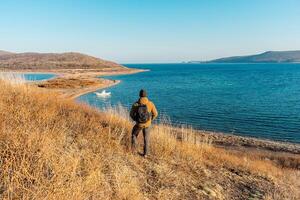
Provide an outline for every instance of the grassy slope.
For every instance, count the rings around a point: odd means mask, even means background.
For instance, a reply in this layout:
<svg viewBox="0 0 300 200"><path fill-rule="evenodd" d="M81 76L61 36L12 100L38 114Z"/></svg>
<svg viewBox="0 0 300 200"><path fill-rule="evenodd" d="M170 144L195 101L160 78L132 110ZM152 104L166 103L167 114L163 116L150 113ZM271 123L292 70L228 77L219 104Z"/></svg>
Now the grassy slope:
<svg viewBox="0 0 300 200"><path fill-rule="evenodd" d="M52 79L44 81L41 81L33 83L33 85L37 85L39 88L50 89L55 91L61 93L62 96L68 98L75 98L85 93L87 93L107 87L119 83L119 81L115 81L111 80L98 78L94 77L86 77L66 76L64 77L59 77Z"/></svg>
<svg viewBox="0 0 300 200"><path fill-rule="evenodd" d="M133 154L129 151L130 131L131 123L126 119L111 112L103 113L84 105L79 105L70 100L61 99L54 93L42 92L38 89L23 85L12 85L6 82L0 81L0 185L0 199L39 199L43 198L54 199L198 199L296 199L299 191L299 171L288 169L282 169L270 161L258 159L255 155L249 155L245 153L235 153L219 148L214 147L206 141L196 144L176 140L168 126L159 126L154 129L151 136L152 155L148 160ZM188 135L188 131L184 130L184 135Z"/></svg>

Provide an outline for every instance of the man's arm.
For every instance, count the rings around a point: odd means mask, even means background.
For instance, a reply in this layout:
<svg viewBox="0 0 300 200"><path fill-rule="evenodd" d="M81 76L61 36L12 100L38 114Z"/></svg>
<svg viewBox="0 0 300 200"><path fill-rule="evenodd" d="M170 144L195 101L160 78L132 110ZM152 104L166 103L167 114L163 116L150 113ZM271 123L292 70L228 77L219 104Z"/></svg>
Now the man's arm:
<svg viewBox="0 0 300 200"><path fill-rule="evenodd" d="M153 121L156 117L157 119L158 113L158 112L153 102L152 104L152 110L151 111L152 115L152 119Z"/></svg>
<svg viewBox="0 0 300 200"><path fill-rule="evenodd" d="M136 107L135 104L133 104L131 109L130 112L130 116L132 120L135 120L136 111Z"/></svg>

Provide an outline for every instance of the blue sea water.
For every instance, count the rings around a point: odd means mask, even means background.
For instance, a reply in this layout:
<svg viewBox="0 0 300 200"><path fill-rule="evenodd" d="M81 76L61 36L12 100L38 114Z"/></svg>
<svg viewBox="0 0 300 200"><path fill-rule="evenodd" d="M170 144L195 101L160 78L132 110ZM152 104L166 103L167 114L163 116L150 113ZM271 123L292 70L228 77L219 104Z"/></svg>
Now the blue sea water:
<svg viewBox="0 0 300 200"><path fill-rule="evenodd" d="M151 71L136 74L107 77L107 78L121 80L120 84L106 90L112 93L110 98L102 99L97 97L93 92L80 97L78 100L83 101L100 108L110 105L114 106L120 103L129 108L138 98L138 93L141 88L147 89L149 97L156 105L160 113L169 116L174 125L181 123L191 125L197 129L229 133L245 136L250 136L268 139L300 143L300 64L131 64L126 66L134 68L149 69Z"/></svg>
<svg viewBox="0 0 300 200"><path fill-rule="evenodd" d="M41 74L35 73L33 74L24 74L24 76L25 80L32 81L38 81L50 79L55 77L55 75L53 74Z"/></svg>

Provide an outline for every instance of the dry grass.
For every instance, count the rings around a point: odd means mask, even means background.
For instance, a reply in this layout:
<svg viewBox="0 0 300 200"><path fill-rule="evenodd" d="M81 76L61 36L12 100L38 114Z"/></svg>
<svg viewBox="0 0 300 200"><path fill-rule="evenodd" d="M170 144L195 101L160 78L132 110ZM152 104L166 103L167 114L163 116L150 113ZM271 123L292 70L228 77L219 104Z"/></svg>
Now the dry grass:
<svg viewBox="0 0 300 200"><path fill-rule="evenodd" d="M102 112L85 105L80 105L70 100L62 99L54 93L41 93L38 89L22 84L12 84L0 79L0 199L7 199L295 199L299 198L299 171L290 169L282 169L270 161L257 158L246 153L239 154L212 146L209 140L195 141L194 130L182 129L181 138L173 132L174 128L166 124L154 127L151 136L151 156L148 160L133 154L129 150L131 124L123 108L113 109Z"/></svg>
<svg viewBox="0 0 300 200"><path fill-rule="evenodd" d="M32 83L34 85L40 88L45 89L49 89L53 92L54 91L58 93L65 98L75 98L83 94L95 91L101 88L108 87L116 84L120 81L102 79L95 77L91 76L87 76L69 75L68 76L64 76L44 81Z"/></svg>
<svg viewBox="0 0 300 200"><path fill-rule="evenodd" d="M38 87L52 89L74 89L90 87L95 86L104 85L104 80L96 78L88 77L84 78L80 77L60 77L39 83L38 82Z"/></svg>
<svg viewBox="0 0 300 200"><path fill-rule="evenodd" d="M124 68L124 67L116 63L98 58L79 53L70 52L68 53L4 53L0 54L0 68L5 69L13 70L20 69L32 69L30 70L36 69L40 70L45 69L102 69L108 68L115 69L120 69Z"/></svg>

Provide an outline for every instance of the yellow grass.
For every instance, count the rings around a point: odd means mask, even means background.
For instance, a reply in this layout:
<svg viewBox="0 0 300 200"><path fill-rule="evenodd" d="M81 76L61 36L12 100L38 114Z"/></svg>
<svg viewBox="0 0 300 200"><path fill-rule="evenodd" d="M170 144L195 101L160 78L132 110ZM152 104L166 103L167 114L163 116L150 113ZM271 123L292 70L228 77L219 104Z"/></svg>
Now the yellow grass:
<svg viewBox="0 0 300 200"><path fill-rule="evenodd" d="M132 125L124 108L120 107L101 112L86 105L80 105L71 100L62 99L55 93L46 93L17 81L13 81L14 77L8 81L2 76L0 82L0 199L297 199L299 189L297 183L300 171L289 169L282 169L270 161L260 159L252 155L234 153L221 148L216 148L207 140L198 141L194 130L188 129L176 130L166 123L153 127L151 135L151 156L147 159L131 153L130 148L130 133ZM12 85L11 81L18 83Z"/></svg>

